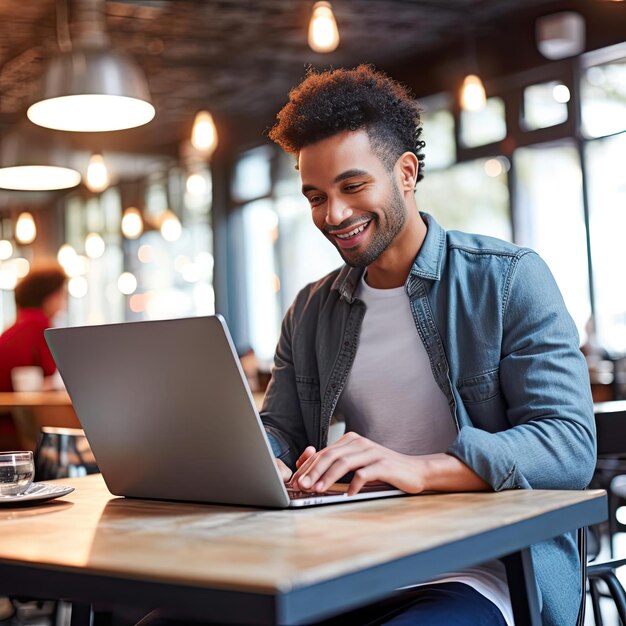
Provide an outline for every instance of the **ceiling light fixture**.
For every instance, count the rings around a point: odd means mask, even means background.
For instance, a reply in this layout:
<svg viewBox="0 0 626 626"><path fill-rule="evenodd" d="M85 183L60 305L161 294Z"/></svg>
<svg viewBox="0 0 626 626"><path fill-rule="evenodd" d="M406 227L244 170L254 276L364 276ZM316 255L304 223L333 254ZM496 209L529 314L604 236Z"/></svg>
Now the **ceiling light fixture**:
<svg viewBox="0 0 626 626"><path fill-rule="evenodd" d="M577 55L583 52L585 47L585 21L581 14L570 11L561 12L539 17L536 22L536 39L539 52L545 57L551 60L557 60Z"/></svg>
<svg viewBox="0 0 626 626"><path fill-rule="evenodd" d="M478 73L478 61L473 27L469 25L466 31L466 52L467 62L470 68L470 72L465 76L460 93L460 98L461 108L466 111L475 112L482 110L486 104L486 93L484 85Z"/></svg>
<svg viewBox="0 0 626 626"><path fill-rule="evenodd" d="M339 33L335 17L330 3L325 1L320 1L315 3L308 29L308 44L313 51L320 53L328 53L333 51L338 47L340 40Z"/></svg>
<svg viewBox="0 0 626 626"><path fill-rule="evenodd" d="M22 244L29 244L33 242L37 235L37 228L32 214L28 212L22 212L17 219L15 230L15 237L18 242Z"/></svg>
<svg viewBox="0 0 626 626"><path fill-rule="evenodd" d="M76 250L69 244L63 244L60 248L57 254L57 259L59 263L64 269L71 264L73 260L77 255Z"/></svg>
<svg viewBox="0 0 626 626"><path fill-rule="evenodd" d="M70 166L70 154L59 141L44 131L28 125L15 130L4 138L0 145L0 188L14 190L25 190L32 191L55 190L76 187L81 181L81 174Z"/></svg>
<svg viewBox="0 0 626 626"><path fill-rule="evenodd" d="M138 285L135 275L129 272L124 272L119 276L117 285L120 292L125 295L129 295L133 294L136 290Z"/></svg>
<svg viewBox="0 0 626 626"><path fill-rule="evenodd" d="M478 75L474 74L469 74L464 79L461 91L461 105L464 110L472 112L480 111L485 107L486 101L486 92L482 81Z"/></svg>
<svg viewBox="0 0 626 626"><path fill-rule="evenodd" d="M212 116L208 111L204 110L197 113L194 120L191 137L191 142L194 148L200 152L205 156L210 156L214 151L217 145L218 140L216 127Z"/></svg>
<svg viewBox="0 0 626 626"><path fill-rule="evenodd" d="M161 222L160 231L162 236L166 241L171 242L177 241L181 237L182 231L182 227L178 218L174 212L167 210L161 217Z"/></svg>
<svg viewBox="0 0 626 626"><path fill-rule="evenodd" d="M81 0L74 5L77 15L75 22L77 34L74 50L70 41L67 14L67 0L57 0L57 32L61 53L52 59L43 77L43 88L40 100L28 108L27 115L32 122L43 127L76 132L114 131L143 125L152 120L155 114L145 77L131 58L111 48L105 25L105 0Z"/></svg>
<svg viewBox="0 0 626 626"><path fill-rule="evenodd" d="M12 243L8 240L0 240L0 262L8 259L12 256L13 252L13 247Z"/></svg>
<svg viewBox="0 0 626 626"><path fill-rule="evenodd" d="M89 190L95 193L99 193L105 190L109 185L110 180L108 171L102 155L98 153L95 153L91 155L88 166L86 178L86 184Z"/></svg>
<svg viewBox="0 0 626 626"><path fill-rule="evenodd" d="M134 207L130 207L125 210L121 223L121 228L124 235L127 239L136 239L140 237L144 229L143 219L139 210Z"/></svg>
<svg viewBox="0 0 626 626"><path fill-rule="evenodd" d="M97 233L91 231L86 237L84 246L87 256L92 259L96 259L102 257L106 249L106 245L102 237Z"/></svg>

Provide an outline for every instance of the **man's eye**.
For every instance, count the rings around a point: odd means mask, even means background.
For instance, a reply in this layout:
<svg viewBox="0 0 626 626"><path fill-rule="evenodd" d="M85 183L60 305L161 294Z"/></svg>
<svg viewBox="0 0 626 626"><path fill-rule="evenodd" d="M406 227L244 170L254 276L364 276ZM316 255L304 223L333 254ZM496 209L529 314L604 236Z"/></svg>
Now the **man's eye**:
<svg viewBox="0 0 626 626"><path fill-rule="evenodd" d="M309 197L309 201L312 206L316 206L324 201L324 197L320 195L315 195L317 196L313 196Z"/></svg>
<svg viewBox="0 0 626 626"><path fill-rule="evenodd" d="M344 188L345 191L350 192L356 191L362 187L364 183L351 183L353 184L346 185Z"/></svg>

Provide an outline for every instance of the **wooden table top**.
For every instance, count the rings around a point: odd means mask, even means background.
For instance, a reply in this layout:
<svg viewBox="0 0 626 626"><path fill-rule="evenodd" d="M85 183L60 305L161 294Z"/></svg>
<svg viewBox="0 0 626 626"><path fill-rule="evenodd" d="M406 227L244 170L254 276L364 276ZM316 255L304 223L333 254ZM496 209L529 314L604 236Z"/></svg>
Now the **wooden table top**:
<svg viewBox="0 0 626 626"><path fill-rule="evenodd" d="M63 390L24 392L0 392L0 407L5 408L32 407L65 406L71 406L71 401L67 392Z"/></svg>
<svg viewBox="0 0 626 626"><path fill-rule="evenodd" d="M328 580L536 516L540 514L604 497L605 491L548 491L514 490L497 493L470 493L425 495L294 510L271 510L116 498L109 493L100 475L57 481L75 486L77 490L61 499L28 508L0 508L0 562L85 570L92 573L187 585L274 594Z"/></svg>
<svg viewBox="0 0 626 626"><path fill-rule="evenodd" d="M26 392L0 392L0 408L42 407L59 406L72 406L71 400L68 394L65 390L52 390L48 391ZM258 410L261 408L264 396L263 392L254 392L253 397Z"/></svg>

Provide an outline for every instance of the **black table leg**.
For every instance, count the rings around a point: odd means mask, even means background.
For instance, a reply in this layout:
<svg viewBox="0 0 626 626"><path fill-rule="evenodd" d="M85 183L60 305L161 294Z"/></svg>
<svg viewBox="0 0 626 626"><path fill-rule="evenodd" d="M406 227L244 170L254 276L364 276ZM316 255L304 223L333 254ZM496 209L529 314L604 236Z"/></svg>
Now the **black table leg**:
<svg viewBox="0 0 626 626"><path fill-rule="evenodd" d="M93 613L91 604L78 603L74 602L71 607L71 619L70 626L92 626L93 620Z"/></svg>
<svg viewBox="0 0 626 626"><path fill-rule="evenodd" d="M514 619L516 626L541 626L539 594L534 573L534 569L530 547L502 558L506 568Z"/></svg>

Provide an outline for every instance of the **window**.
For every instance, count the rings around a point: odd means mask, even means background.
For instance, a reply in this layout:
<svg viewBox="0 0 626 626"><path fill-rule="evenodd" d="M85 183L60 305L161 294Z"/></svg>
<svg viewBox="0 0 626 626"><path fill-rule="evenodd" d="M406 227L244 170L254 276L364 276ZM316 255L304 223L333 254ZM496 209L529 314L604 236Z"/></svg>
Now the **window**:
<svg viewBox="0 0 626 626"><path fill-rule="evenodd" d="M245 256L245 277L250 345L261 362L271 359L275 349L283 316L297 294L305 285L318 279L342 264L341 258L335 249L316 228L312 222L309 204L300 191L300 177L294 166L293 157L280 153L276 154L276 172L272 197L259 199L248 203L241 208L244 244L240 249Z"/></svg>
<svg viewBox="0 0 626 626"><path fill-rule="evenodd" d="M489 235L511 241L511 224L507 181L508 159L493 159L481 159L456 165L446 170L432 172L426 171L425 178L417 186L416 196L419 209L432 214L446 229L455 229Z"/></svg>
<svg viewBox="0 0 626 626"><path fill-rule="evenodd" d="M451 99L445 94L419 100L423 110L421 117L423 125L422 139L426 144L425 152L427 157L426 162L427 171L449 167L456 161L455 130L454 118L451 110Z"/></svg>
<svg viewBox="0 0 626 626"><path fill-rule="evenodd" d="M585 226L582 195L582 178L578 151L573 143L569 142L523 148L514 151L514 164L518 178L517 193L517 207L515 227L517 244L535 249L547 263L553 273L580 334L584 336L585 325L590 315L589 283Z"/></svg>
<svg viewBox="0 0 626 626"><path fill-rule="evenodd" d="M186 177L181 170L173 170L166 181L150 183L145 194L145 212L148 228L139 239L126 241L127 269L137 277L138 288L134 293L121 297L127 301L128 317L132 319L154 319L214 314L215 310L215 298L213 286L213 250L212 233L209 222L211 177L207 167L195 169ZM182 226L180 237L172 241L166 241L158 228L164 212L177 207Z"/></svg>
<svg viewBox="0 0 626 626"><path fill-rule="evenodd" d="M582 125L585 136L592 138L608 135L626 130L626 58L620 60L589 67L583 73L581 84Z"/></svg>
<svg viewBox="0 0 626 626"><path fill-rule="evenodd" d="M495 97L491 97L487 99L485 106L482 110L474 112L466 111L461 111L460 123L461 129L460 140L463 145L468 148L476 147L500 141L506 137L507 132L505 118L505 107L504 102L501 98Z"/></svg>
<svg viewBox="0 0 626 626"><path fill-rule="evenodd" d="M624 245L624 235L626 231L626 182L624 178L624 163L626 163L626 132L616 136L590 142L585 152L586 163L589 178L590 232L593 267L596 318L595 322L599 343L611 353L620 354L626 353L626 289L624 289L624 274L626 270L626 249Z"/></svg>
<svg viewBox="0 0 626 626"><path fill-rule="evenodd" d="M523 102L524 115L522 123L525 130L533 130L553 126L567 121L568 115L568 109L567 104L570 99L570 89L558 80L545 83L532 85L524 89Z"/></svg>
<svg viewBox="0 0 626 626"><path fill-rule="evenodd" d="M246 152L239 158L236 165L232 188L232 196L238 202L243 202L269 195L271 191L271 148L263 146Z"/></svg>

